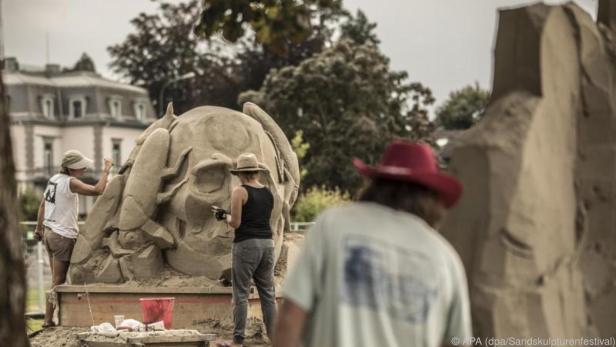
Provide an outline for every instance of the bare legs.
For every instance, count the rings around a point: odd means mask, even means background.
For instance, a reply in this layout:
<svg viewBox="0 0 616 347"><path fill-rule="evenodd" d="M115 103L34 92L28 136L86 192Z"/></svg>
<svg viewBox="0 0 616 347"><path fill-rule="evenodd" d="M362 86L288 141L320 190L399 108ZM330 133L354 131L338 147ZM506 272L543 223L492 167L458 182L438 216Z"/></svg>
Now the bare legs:
<svg viewBox="0 0 616 347"><path fill-rule="evenodd" d="M52 281L51 290L55 289L55 287L64 283L65 283L67 273L70 262L61 261L54 259L50 254L50 262L52 273ZM54 326L53 315L55 308L54 303L48 298L46 306L45 316L43 326Z"/></svg>

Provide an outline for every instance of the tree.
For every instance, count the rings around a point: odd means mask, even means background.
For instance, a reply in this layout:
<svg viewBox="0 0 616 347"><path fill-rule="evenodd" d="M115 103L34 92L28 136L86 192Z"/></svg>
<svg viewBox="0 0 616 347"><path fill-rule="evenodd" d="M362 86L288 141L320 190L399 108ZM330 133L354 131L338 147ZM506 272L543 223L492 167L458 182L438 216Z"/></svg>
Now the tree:
<svg viewBox="0 0 616 347"><path fill-rule="evenodd" d="M83 71L96 72L96 70L94 62L91 58L87 53L83 53L79 60L76 63L73 68L69 69L66 70L68 71Z"/></svg>
<svg viewBox="0 0 616 347"><path fill-rule="evenodd" d="M228 41L235 42L246 35L245 27L249 26L252 30L254 40L269 50L283 55L287 53L290 44L298 44L311 36L315 27L323 23L328 18L341 10L341 0L236 0L232 1L224 0L202 0L203 8L200 14L200 21L196 27L195 32L208 39L219 33Z"/></svg>
<svg viewBox="0 0 616 347"><path fill-rule="evenodd" d="M414 133L413 125L414 119L418 114L427 114L425 107L434 102L430 90L419 83L406 83L407 73L390 71L389 59L379 52L378 48L372 43L360 45L345 39L296 66L286 67L269 74L260 91L251 95L261 100L268 112L274 116L289 137L301 130L310 147L303 162L307 172L303 187L322 186L328 189L338 187L344 191L353 191L362 182L350 164L353 155L374 163L389 140L395 137L412 137Z"/></svg>
<svg viewBox="0 0 616 347"><path fill-rule="evenodd" d="M287 47L287 54L281 55L259 45L256 45L248 40L244 40L238 44L235 57L237 64L235 65L234 74L238 77L240 85L238 89L241 91L252 90L258 90L262 85L269 72L273 69L278 69L286 66L297 65L306 59L322 51L326 45L330 35L329 30L319 30L314 32L313 36L297 44L289 44Z"/></svg>
<svg viewBox="0 0 616 347"><path fill-rule="evenodd" d="M340 27L341 33L341 37L347 39L351 40L356 43L359 44L371 43L377 45L381 42L374 31L378 24L370 22L364 12L359 9L354 17L346 13L346 21L342 23Z"/></svg>
<svg viewBox="0 0 616 347"><path fill-rule="evenodd" d="M223 44L214 40L205 43L193 33L194 20L199 14L198 0L192 0L185 3L175 4L160 2L159 13L151 14L141 13L131 21L136 31L128 35L124 41L108 48L112 58L111 66L113 71L128 79L132 83L146 88L156 107L159 108L158 102L161 91L165 88L163 104L170 100L174 101L175 108L184 111L197 105L208 104L235 107L240 86L239 80L234 74L235 63L232 54L225 52ZM186 76L190 73L196 74L193 78L178 80L181 76Z"/></svg>
<svg viewBox="0 0 616 347"><path fill-rule="evenodd" d="M241 91L253 89L258 90L271 69L297 64L320 51L325 47L333 32L330 28L345 13L341 12L336 16L323 16L323 22L315 26L309 37L298 43L288 43L286 55L278 54L254 42L249 34L232 45L213 38L206 42L192 32L195 18L199 15L198 0L193 0L186 3L174 4L161 1L157 14L139 14L132 22L136 30L121 43L108 48L112 58L111 68L132 83L147 88L151 98L158 107L161 90L165 87L163 104L173 99L176 109L184 110L199 105L210 104L236 108L238 96ZM169 83L175 79L189 73L196 73L195 78Z"/></svg>
<svg viewBox="0 0 616 347"><path fill-rule="evenodd" d="M472 127L476 122L480 120L483 115L489 100L490 94L488 91L481 89L478 83L474 85L470 85L449 94L449 98L436 111L437 124L448 130L463 130Z"/></svg>
<svg viewBox="0 0 616 347"><path fill-rule="evenodd" d="M303 131L299 129L291 140L291 144L292 148L296 155L299 162L302 163L307 153L310 148L310 144L305 142L303 138ZM307 174L306 168L302 166L301 168L300 177L303 179Z"/></svg>
<svg viewBox="0 0 616 347"><path fill-rule="evenodd" d="M25 270L22 252L23 246L22 234L17 227L16 183L14 175L15 171L13 161L13 155L10 136L10 127L4 125L0 130L0 181L0 346L24 347L29 345L26 334L25 315ZM5 104L5 93L4 86L0 76L0 124L10 124Z"/></svg>
<svg viewBox="0 0 616 347"><path fill-rule="evenodd" d="M37 219L38 211L41 199L41 194L34 189L30 188L22 192L19 196L20 216L23 220L28 221L34 221Z"/></svg>

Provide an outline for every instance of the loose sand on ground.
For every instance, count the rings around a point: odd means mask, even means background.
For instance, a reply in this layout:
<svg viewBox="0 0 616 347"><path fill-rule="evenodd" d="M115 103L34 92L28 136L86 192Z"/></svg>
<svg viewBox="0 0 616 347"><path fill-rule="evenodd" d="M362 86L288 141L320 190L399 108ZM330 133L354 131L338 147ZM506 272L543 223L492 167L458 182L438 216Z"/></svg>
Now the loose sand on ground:
<svg viewBox="0 0 616 347"><path fill-rule="evenodd" d="M79 333L89 332L89 329L84 328L56 327L44 330L29 339L33 347L81 347L78 338ZM270 346L265 335L265 331L261 320L250 318L247 325L245 346L262 347ZM206 319L199 322L199 325L194 329L201 333L206 334L217 334L218 338L230 340L232 339L233 324L221 324L221 322ZM212 342L209 346L216 346Z"/></svg>

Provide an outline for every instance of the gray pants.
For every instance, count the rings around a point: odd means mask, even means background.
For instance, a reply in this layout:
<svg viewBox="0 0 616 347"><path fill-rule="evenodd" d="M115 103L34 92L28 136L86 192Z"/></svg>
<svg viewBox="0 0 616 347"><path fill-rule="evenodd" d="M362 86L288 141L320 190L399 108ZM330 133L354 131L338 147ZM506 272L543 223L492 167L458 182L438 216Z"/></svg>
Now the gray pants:
<svg viewBox="0 0 616 347"><path fill-rule="evenodd" d="M261 305L262 313L268 336L272 336L273 323L276 312L275 294L273 277L274 263L274 242L270 239L249 239L233 244L232 254L232 277L234 308L234 343L243 343L245 336L245 331L247 316L248 299L251 283L253 279L257 288Z"/></svg>

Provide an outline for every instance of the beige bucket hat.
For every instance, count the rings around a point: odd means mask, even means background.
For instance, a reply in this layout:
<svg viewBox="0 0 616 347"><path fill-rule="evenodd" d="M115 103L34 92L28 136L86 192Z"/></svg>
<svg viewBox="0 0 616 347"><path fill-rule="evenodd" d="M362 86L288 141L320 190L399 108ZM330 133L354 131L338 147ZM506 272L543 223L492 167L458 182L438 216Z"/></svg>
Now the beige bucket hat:
<svg viewBox="0 0 616 347"><path fill-rule="evenodd" d="M93 162L92 160L86 157L80 152L76 150L70 150L65 153L64 154L61 165L69 169L74 169L74 170L87 168L92 166Z"/></svg>
<svg viewBox="0 0 616 347"><path fill-rule="evenodd" d="M257 157L252 153L243 153L238 156L236 163L235 168L230 170L231 174L236 174L240 172L269 171L265 167L265 165L258 162Z"/></svg>

